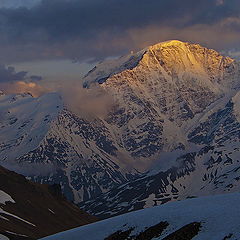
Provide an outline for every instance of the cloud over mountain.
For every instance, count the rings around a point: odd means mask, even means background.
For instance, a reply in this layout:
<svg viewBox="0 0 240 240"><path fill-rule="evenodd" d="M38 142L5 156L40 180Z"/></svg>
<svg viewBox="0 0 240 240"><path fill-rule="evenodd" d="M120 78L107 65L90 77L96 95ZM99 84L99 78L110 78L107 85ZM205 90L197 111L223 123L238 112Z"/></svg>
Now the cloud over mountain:
<svg viewBox="0 0 240 240"><path fill-rule="evenodd" d="M15 71L14 67L6 67L5 65L1 64L0 65L0 82L8 82L21 81L25 79L27 74L28 73L24 71L18 72Z"/></svg>
<svg viewBox="0 0 240 240"><path fill-rule="evenodd" d="M198 39L200 43L220 49L235 47L240 37L239 24L240 2L236 0L219 1L213 0L205 0L197 2L188 0L181 1L173 0L165 0L161 1L155 0L133 0L129 1L123 0L118 1L114 0L83 0L79 1L75 0L43 0L38 4L31 8L22 7L20 8L0 8L0 21L1 25L0 29L1 57L6 58L10 61L14 60L19 61L35 59L66 58L72 58L84 61L96 58L99 59L109 56L118 55L130 50L142 48L157 41L169 39L179 39L191 41ZM218 42L220 35L222 40ZM208 38L205 37L207 33Z"/></svg>
<svg viewBox="0 0 240 240"><path fill-rule="evenodd" d="M0 64L0 90L2 90L7 93L21 93L28 92L32 94L34 96L38 96L44 93L47 90L40 86L38 82L43 78L40 76L34 76L36 75L30 76L29 77L28 72L24 71L17 72L14 67L10 66L5 66L4 64Z"/></svg>

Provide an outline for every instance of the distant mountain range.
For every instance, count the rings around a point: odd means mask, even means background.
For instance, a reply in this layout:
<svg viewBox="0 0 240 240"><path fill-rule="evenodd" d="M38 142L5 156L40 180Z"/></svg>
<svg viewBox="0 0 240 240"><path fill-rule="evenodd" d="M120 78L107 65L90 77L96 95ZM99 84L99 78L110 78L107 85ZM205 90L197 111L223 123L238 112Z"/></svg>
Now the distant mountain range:
<svg viewBox="0 0 240 240"><path fill-rule="evenodd" d="M130 54L117 59L105 61L99 64L83 78L83 87L90 90L97 87L109 96L111 107L106 115L90 117L83 111L75 112L67 106L59 93L49 93L38 98L34 98L28 94L0 96L0 154L1 164L22 173L34 181L44 183L59 183L68 199L73 201L90 213L103 218L134 210L192 197L239 191L240 177L239 149L240 125L240 63L213 50L205 48L197 44L191 44L178 41L168 41L147 48L137 53Z"/></svg>

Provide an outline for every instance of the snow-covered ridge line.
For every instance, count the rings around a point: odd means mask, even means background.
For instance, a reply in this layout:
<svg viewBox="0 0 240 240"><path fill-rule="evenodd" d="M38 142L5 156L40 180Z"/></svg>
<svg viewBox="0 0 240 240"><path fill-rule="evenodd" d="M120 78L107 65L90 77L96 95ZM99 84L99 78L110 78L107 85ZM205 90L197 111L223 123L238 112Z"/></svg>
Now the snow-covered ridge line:
<svg viewBox="0 0 240 240"><path fill-rule="evenodd" d="M155 239L161 240L167 238L168 236L176 234L176 231L192 223L199 223L201 227L199 229L195 234L194 240L212 240L227 239L231 240L240 238L239 220L240 216L240 211L237 210L239 205L240 195L238 192L233 194L229 194L191 199L170 203L164 205L151 208L130 213L119 216L85 226L57 234L49 237L43 238L43 240L71 239L72 240L84 239L93 240L103 240L115 233L122 232L130 230L129 236L137 236L148 228L164 222L168 224L159 236L155 236ZM189 236L190 229L188 233Z"/></svg>
<svg viewBox="0 0 240 240"><path fill-rule="evenodd" d="M203 73L202 71L202 67L199 65L198 58L201 54L208 54L213 55L216 59L220 57L219 68L226 62L229 64L237 63L238 62L230 57L222 56L216 51L212 49L205 48L198 44L192 44L187 42L183 42L178 40L168 40L170 41L161 42L148 47L138 52L134 53L132 52L128 55L122 56L122 57L104 61L98 64L91 70L88 73L83 79L83 85L88 88L93 83L98 83L102 84L109 78L125 71L132 70L140 64L146 64L147 62L145 59L150 55L154 55L161 52L165 54L167 50L167 55L171 51L173 52L178 49L182 50L186 56L182 55L183 59L187 63L190 59L191 65L185 67L191 67L188 70L190 70L192 66L194 68L198 68L199 73ZM154 56L157 65L162 64L160 60L159 62L158 56ZM192 53L197 50L201 51L194 56L192 56Z"/></svg>

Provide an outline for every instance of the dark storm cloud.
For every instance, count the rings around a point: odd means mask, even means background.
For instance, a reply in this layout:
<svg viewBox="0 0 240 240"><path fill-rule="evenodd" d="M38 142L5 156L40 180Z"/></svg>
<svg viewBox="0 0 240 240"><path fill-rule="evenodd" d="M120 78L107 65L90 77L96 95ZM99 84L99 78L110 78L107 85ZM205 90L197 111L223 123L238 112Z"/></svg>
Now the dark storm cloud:
<svg viewBox="0 0 240 240"><path fill-rule="evenodd" d="M35 82L38 81L39 81L43 79L42 76L41 76L34 75L30 76L31 81Z"/></svg>
<svg viewBox="0 0 240 240"><path fill-rule="evenodd" d="M4 64L0 64L0 83L7 83L21 81L27 81L36 82L42 80L42 78L43 77L34 75L32 76L28 76L28 72L26 71L21 71L17 72L14 67L10 66L5 66Z"/></svg>
<svg viewBox="0 0 240 240"><path fill-rule="evenodd" d="M10 94L15 93L25 93L27 92L32 94L32 96L36 97L41 95L47 92L47 89L46 89L37 83L43 79L39 76L28 76L28 72L24 71L17 72L14 67L8 67L3 64L0 64L0 91L2 91L5 93Z"/></svg>
<svg viewBox="0 0 240 240"><path fill-rule="evenodd" d="M17 73L13 67L6 67L5 65L1 64L0 65L0 83L5 82L10 82L21 81L25 79L27 74L28 73L24 71L18 72Z"/></svg>
<svg viewBox="0 0 240 240"><path fill-rule="evenodd" d="M0 57L18 61L23 60L47 58L57 58L68 57L82 60L105 57L111 55L116 55L148 44L153 43L171 38L180 38L184 40L195 41L199 36L199 42L208 44L203 38L202 34L205 32L211 36L206 35L205 38L209 38L209 45L214 44L219 38L223 29L228 31L228 37L223 38L221 43L217 47L231 47L239 40L239 30L240 0L204 0L199 1L187 0L128 0L43 0L40 4L32 8L0 9L0 49L1 53Z"/></svg>

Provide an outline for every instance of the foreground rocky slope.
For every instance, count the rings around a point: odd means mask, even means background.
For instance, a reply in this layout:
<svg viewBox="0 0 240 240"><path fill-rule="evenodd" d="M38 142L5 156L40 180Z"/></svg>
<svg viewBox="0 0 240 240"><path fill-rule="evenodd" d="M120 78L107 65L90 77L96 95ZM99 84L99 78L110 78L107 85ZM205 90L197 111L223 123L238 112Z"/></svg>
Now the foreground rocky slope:
<svg viewBox="0 0 240 240"><path fill-rule="evenodd" d="M27 180L22 176L0 167L0 239L11 239L15 240L28 239L38 239L45 236L76 227L91 223L97 220L97 219L82 211L77 207L71 203L66 201L62 194L59 185L54 185L50 186L33 183Z"/></svg>
<svg viewBox="0 0 240 240"><path fill-rule="evenodd" d="M235 194L230 194L192 199L175 202L126 214L78 228L61 233L45 238L46 240L69 239L76 240L80 239L97 240L111 240L115 239L120 240L128 240L126 239L139 240L143 239L146 240L156 239L161 240L207 240L234 240L240 238L239 221L240 213L238 208L240 197L240 193L233 193Z"/></svg>
<svg viewBox="0 0 240 240"><path fill-rule="evenodd" d="M106 209L103 202L111 201L110 195L115 191L131 184L139 183L140 189L145 188L142 181L147 177L144 173L154 168L160 173L149 173L152 177L161 175L160 180L157 176L153 187L143 190L147 193L139 198L139 192L132 200L131 209L137 209L145 206L143 199L154 199L148 205L159 204L168 200L159 189L164 187L167 194L171 194L172 189L176 188L179 193L170 199L193 195L190 185L193 176L200 189L203 185L202 179L206 173L206 183L213 181L216 169L207 167L206 163L212 155L214 164L219 150L223 152L219 156L226 157L234 150L236 156L232 157L233 166L237 167L237 160L238 148L230 142L238 140L237 128L238 124L237 106L234 101L239 88L239 63L214 51L195 44L184 43L179 41L169 41L149 47L137 53L124 56L119 59L101 63L88 73L82 81L85 88L93 89L97 86L104 92L108 94L112 102L112 106L109 112L102 116L88 116L84 111L76 113L65 107L60 96L56 93L47 94L37 99L28 95L0 96L1 115L2 119L0 130L0 160L6 166L11 165L35 181L49 183L59 183L67 197L77 203L94 199L100 195L99 202L80 204L88 209L94 205L95 213L99 214ZM119 212L131 210L124 206L129 200L122 196L109 211ZM228 173L231 169L225 165L223 160L219 166L219 176ZM212 152L207 151L200 157L203 147L210 147ZM234 139L228 139L230 130L235 132ZM231 180L222 179L225 185L233 184ZM176 157L180 157L180 167L175 163ZM30 166L40 166L37 172ZM166 152L173 152L172 156L166 157ZM191 152L186 162L184 155ZM225 191L225 187L219 187L219 192ZM169 180L169 174L175 175ZM208 190L214 186L211 182ZM126 190L118 193L124 195ZM226 136L220 141L221 136ZM232 187L231 192L236 188Z"/></svg>

